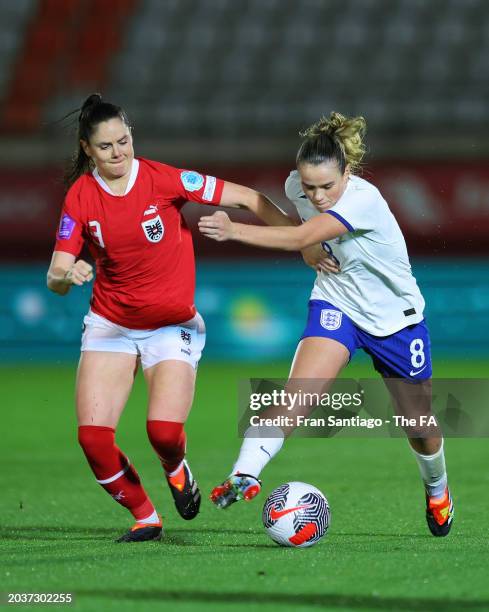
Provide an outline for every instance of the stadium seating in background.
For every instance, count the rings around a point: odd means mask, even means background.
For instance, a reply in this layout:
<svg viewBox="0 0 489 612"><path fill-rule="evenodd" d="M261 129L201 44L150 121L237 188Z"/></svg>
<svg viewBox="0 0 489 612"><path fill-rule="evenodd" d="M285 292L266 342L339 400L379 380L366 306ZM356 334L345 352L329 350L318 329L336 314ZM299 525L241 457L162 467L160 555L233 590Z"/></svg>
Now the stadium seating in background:
<svg viewBox="0 0 489 612"><path fill-rule="evenodd" d="M28 2L20 2L22 19L17 19L16 39L23 41L11 55L11 73L4 83L4 99L1 126L4 133L31 133L39 130L45 103L60 91L101 89L106 81L108 65L112 55L118 48L126 20L135 5L135 0L43 0ZM0 20L7 31L12 19L10 13L12 2L0 3Z"/></svg>
<svg viewBox="0 0 489 612"><path fill-rule="evenodd" d="M4 103L10 85L14 78L17 59L23 46L23 42L28 25L33 11L37 4L36 0L17 0L13 2L0 2L0 102Z"/></svg>
<svg viewBox="0 0 489 612"><path fill-rule="evenodd" d="M88 91L101 86L108 97L121 102L129 109L140 134L197 138L266 135L270 137L293 132L332 109L365 115L375 133L398 134L471 130L485 127L489 93L489 4L484 0L303 0L296 2L265 0L23 0L0 3L2 53L0 83L4 99L3 126L11 131L35 131L41 116L45 121L58 118Z"/></svg>
<svg viewBox="0 0 489 612"><path fill-rule="evenodd" d="M252 135L280 135L285 130L295 133L297 129L332 109L365 115L375 130L405 132L412 130L444 130L463 121L465 129L485 123L489 91L489 5L483 0L304 0L298 2L283 2L276 0L143 0L130 22L125 42L115 61L109 90L111 98L124 101L141 133L161 133L184 137Z"/></svg>

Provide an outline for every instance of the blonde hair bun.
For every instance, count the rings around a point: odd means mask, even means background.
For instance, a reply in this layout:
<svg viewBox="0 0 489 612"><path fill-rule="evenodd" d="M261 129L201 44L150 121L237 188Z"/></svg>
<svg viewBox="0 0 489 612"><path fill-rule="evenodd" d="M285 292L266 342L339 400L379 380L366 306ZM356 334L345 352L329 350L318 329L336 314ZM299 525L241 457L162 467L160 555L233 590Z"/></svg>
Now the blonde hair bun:
<svg viewBox="0 0 489 612"><path fill-rule="evenodd" d="M315 142L324 138L324 136L328 136L339 145L344 155L346 163L350 165L352 171L357 170L360 166L366 150L363 139L366 131L366 120L361 116L349 118L337 112L332 111L329 117L322 116L319 121L313 124L300 134L304 141L303 146L307 142Z"/></svg>

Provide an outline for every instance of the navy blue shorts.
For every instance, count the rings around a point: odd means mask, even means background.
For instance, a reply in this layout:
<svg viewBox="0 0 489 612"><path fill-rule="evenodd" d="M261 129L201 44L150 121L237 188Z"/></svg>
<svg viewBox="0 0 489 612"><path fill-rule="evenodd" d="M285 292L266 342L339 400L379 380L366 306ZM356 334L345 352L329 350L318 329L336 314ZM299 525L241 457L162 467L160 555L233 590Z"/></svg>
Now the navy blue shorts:
<svg viewBox="0 0 489 612"><path fill-rule="evenodd" d="M428 330L424 320L414 325L410 325L391 335L379 337L368 333L358 328L348 316L335 306L326 301L313 299L309 301L309 311L307 324L300 340L309 337L319 337L330 338L339 342L349 350L351 360L357 348L362 349L371 356L375 368L382 376L402 378L415 381L422 381L430 378L432 374L431 351L431 344Z"/></svg>

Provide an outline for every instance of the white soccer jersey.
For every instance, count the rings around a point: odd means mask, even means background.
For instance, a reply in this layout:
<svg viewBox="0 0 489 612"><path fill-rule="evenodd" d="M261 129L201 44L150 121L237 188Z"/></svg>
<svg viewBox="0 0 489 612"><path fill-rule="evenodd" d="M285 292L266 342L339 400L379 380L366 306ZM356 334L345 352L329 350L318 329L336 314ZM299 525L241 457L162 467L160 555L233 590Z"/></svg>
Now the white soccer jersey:
<svg viewBox="0 0 489 612"><path fill-rule="evenodd" d="M386 336L422 320L425 303L412 273L404 238L396 220L378 189L367 181L357 176L351 176L345 191L336 204L324 213L319 213L303 192L299 171L292 171L286 181L285 188L287 197L296 207L301 218L305 221L318 214L331 214L341 221L350 231L336 239L323 243L323 247L338 260L340 268L339 274L319 272L310 299L326 300L344 312L361 329L375 336Z"/></svg>

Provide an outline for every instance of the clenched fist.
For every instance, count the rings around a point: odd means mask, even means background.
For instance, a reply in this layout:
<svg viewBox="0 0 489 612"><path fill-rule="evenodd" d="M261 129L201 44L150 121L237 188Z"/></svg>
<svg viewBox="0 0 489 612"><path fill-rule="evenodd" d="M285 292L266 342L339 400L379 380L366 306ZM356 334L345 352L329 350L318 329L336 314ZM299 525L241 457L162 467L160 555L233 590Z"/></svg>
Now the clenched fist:
<svg viewBox="0 0 489 612"><path fill-rule="evenodd" d="M85 283L93 280L93 267L88 263L83 260L78 260L69 268L64 277L64 279L67 283L76 285L81 286Z"/></svg>

